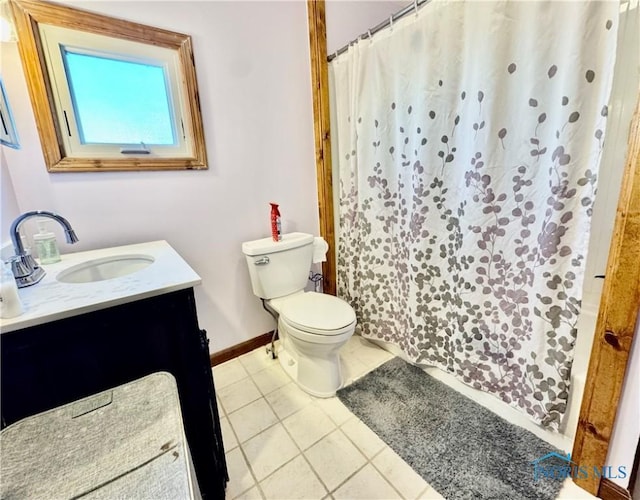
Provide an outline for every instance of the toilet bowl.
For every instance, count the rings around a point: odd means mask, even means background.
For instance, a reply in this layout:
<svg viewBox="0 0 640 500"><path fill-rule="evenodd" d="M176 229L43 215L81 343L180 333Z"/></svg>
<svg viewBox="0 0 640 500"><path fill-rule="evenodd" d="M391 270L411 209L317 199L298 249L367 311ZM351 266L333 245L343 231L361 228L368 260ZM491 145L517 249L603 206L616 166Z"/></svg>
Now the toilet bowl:
<svg viewBox="0 0 640 500"><path fill-rule="evenodd" d="M281 344L278 354L279 361L286 373L305 391L317 397L332 397L343 384L339 350L355 332L356 318L353 308L342 299L326 294L304 291L312 261L314 245L314 236L304 233L283 234L282 241L275 242L270 238L243 243L242 247L249 270L254 294L263 299L265 305L277 318Z"/></svg>
<svg viewBox="0 0 640 500"><path fill-rule="evenodd" d="M280 298L268 303L278 314L278 329L281 341L281 348L278 354L279 361L283 369L304 391L317 397L332 397L342 385L343 381L339 350L353 335L356 323L355 313L349 304L334 296L310 292Z"/></svg>

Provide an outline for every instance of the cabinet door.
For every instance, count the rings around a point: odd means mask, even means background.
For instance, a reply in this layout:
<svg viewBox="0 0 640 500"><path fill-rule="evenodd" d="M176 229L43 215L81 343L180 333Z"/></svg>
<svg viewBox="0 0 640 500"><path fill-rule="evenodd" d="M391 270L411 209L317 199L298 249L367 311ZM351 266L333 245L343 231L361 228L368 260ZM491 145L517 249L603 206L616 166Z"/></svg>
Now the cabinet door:
<svg viewBox="0 0 640 500"><path fill-rule="evenodd" d="M23 418L136 379L157 371L171 372L177 383L186 435L202 495L206 498L223 498L227 475L208 352L206 335L198 327L193 290L188 289L1 335L0 396L3 427Z"/></svg>

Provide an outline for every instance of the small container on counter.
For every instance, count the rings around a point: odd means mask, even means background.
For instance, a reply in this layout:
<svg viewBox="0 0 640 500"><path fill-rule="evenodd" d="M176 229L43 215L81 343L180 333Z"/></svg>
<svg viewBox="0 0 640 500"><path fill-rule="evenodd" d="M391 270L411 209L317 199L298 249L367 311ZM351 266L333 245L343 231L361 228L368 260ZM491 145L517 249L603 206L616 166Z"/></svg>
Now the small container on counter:
<svg viewBox="0 0 640 500"><path fill-rule="evenodd" d="M37 254L41 264L52 264L60 261L61 260L55 234L52 232L46 230L46 228L41 221L39 224L39 232L33 236Z"/></svg>
<svg viewBox="0 0 640 500"><path fill-rule="evenodd" d="M19 296L16 282L9 262L3 262L0 278L0 318L10 318L18 316L24 312L22 303Z"/></svg>

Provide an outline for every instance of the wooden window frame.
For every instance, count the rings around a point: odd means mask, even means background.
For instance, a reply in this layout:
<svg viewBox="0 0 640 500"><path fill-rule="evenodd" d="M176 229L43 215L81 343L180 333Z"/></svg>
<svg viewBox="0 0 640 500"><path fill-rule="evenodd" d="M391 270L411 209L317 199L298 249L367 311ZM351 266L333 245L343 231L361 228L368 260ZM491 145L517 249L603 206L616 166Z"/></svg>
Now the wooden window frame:
<svg viewBox="0 0 640 500"><path fill-rule="evenodd" d="M640 306L640 259L640 91L635 113L632 119L624 174L614 228L586 383L571 459L580 467L604 467L623 385ZM309 30L316 153L316 166L318 185L319 214L321 233L333 248L335 232L333 210L329 115L328 67L326 45L325 0L307 0ZM579 486L594 495L604 495L609 498L624 498L624 494L610 480L591 475L587 478L573 479ZM329 252L323 269L325 285L329 284L329 293L335 293L336 266L333 252Z"/></svg>
<svg viewBox="0 0 640 500"><path fill-rule="evenodd" d="M20 149L18 137L10 106L2 78L0 76L0 113L2 121L3 131L0 139L0 143L5 146L15 149Z"/></svg>
<svg viewBox="0 0 640 500"><path fill-rule="evenodd" d="M120 171L207 169L207 159L192 45L190 36L65 6L37 0L8 0L16 29L20 54L43 151L46 167L49 172ZM192 155L186 158L168 158L139 156L122 158L109 157L95 158L70 157L66 154L62 138L63 128L58 120L53 94L53 88L48 74L42 41L38 27L40 23L171 49L177 52L183 79L182 88L187 113L185 126L192 136Z"/></svg>

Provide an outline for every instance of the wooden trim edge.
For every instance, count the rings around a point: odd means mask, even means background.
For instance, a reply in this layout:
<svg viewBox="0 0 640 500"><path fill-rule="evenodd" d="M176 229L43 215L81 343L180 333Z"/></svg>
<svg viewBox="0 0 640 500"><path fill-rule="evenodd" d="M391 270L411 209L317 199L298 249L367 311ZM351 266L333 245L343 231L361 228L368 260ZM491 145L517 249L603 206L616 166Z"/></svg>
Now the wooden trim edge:
<svg viewBox="0 0 640 500"><path fill-rule="evenodd" d="M604 467L614 426L636 325L640 295L640 191L640 93L630 127L625 167L617 209L613 235L611 242L605 278L585 387L571 459L580 466L593 467ZM594 495L598 492L603 481L597 476L574 478L577 485Z"/></svg>
<svg viewBox="0 0 640 500"><path fill-rule="evenodd" d="M118 171L151 171L174 170L207 170L207 165L203 162L207 159L191 158L151 158L147 159L134 157L125 159L115 158L76 158L66 157L61 159L54 165L47 169L51 172L95 172Z"/></svg>
<svg viewBox="0 0 640 500"><path fill-rule="evenodd" d="M603 478L600 483L597 497L603 500L631 500L632 498L629 491L615 483L607 478Z"/></svg>
<svg viewBox="0 0 640 500"><path fill-rule="evenodd" d="M329 248L326 259L322 266L323 272L323 293L336 294L335 230L334 223L333 190L331 158L330 119L329 102L328 69L326 41L325 0L307 0L307 6L309 33L310 55L314 124L314 130L316 158L316 170L320 234L327 241Z"/></svg>
<svg viewBox="0 0 640 500"><path fill-rule="evenodd" d="M249 352L270 342L272 338L273 332L268 332L259 336L209 355L210 356L211 366L215 366Z"/></svg>

